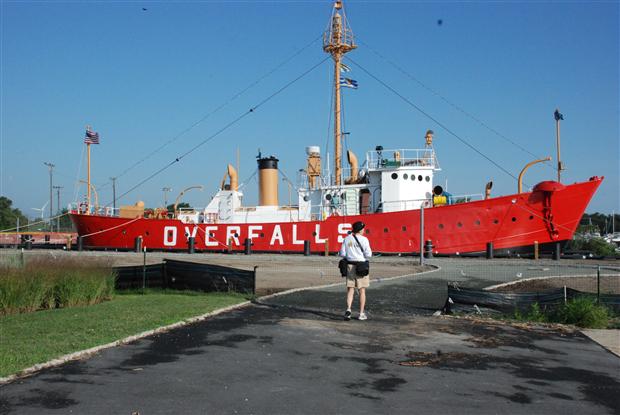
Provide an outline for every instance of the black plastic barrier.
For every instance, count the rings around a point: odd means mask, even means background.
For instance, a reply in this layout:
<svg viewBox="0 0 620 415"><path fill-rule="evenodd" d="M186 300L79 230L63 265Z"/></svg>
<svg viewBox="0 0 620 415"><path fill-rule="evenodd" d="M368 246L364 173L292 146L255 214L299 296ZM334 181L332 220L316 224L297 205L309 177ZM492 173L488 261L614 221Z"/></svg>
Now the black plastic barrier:
<svg viewBox="0 0 620 415"><path fill-rule="evenodd" d="M114 268L117 274L116 289L166 288L170 289L204 291L209 292L236 292L248 294L255 294L256 267L252 270L245 270L217 265L198 263L165 259L162 264L119 267Z"/></svg>
<svg viewBox="0 0 620 415"><path fill-rule="evenodd" d="M523 293L504 293L457 287L448 283L448 296L455 304L463 304L474 305L496 309L505 312L512 312L516 310L527 311L534 303L538 303L542 308L550 307L554 307L564 303L564 301L580 297L589 297L596 300L597 294L583 292L569 288L558 288L541 292ZM599 303L616 311L620 311L620 295L606 294L601 294L598 299Z"/></svg>

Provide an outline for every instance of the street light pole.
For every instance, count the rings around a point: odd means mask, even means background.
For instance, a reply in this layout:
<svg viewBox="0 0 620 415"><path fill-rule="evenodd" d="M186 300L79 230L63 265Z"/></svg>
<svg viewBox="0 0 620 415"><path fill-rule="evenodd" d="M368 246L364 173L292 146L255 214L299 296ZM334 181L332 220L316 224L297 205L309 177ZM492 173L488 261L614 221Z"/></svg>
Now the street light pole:
<svg viewBox="0 0 620 415"><path fill-rule="evenodd" d="M168 209L167 208L167 193L172 191L172 188L168 187L165 187L161 189L164 193L164 208Z"/></svg>
<svg viewBox="0 0 620 415"><path fill-rule="evenodd" d="M116 177L111 177L110 180L112 181L113 197L113 209L115 213L116 207Z"/></svg>
<svg viewBox="0 0 620 415"><path fill-rule="evenodd" d="M50 229L52 228L51 217L52 219L53 213L53 168L56 166L50 162L45 162L42 164L46 165L49 169L49 192L50 198L49 196L50 204Z"/></svg>
<svg viewBox="0 0 620 415"><path fill-rule="evenodd" d="M60 216L61 212L60 205L61 207L60 200L60 189L64 188L62 187L64 186L53 186L53 188L57 190L57 231L60 232Z"/></svg>

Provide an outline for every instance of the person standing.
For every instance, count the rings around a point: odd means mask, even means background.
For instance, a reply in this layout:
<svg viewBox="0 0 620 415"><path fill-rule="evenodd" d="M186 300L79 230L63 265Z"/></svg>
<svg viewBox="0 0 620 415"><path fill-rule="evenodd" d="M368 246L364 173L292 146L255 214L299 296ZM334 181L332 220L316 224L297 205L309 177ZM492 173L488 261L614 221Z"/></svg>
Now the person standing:
<svg viewBox="0 0 620 415"><path fill-rule="evenodd" d="M358 289L359 295L360 307L359 320L367 320L367 315L365 314L366 290L369 286L369 275L362 276L358 276L356 271L358 263L369 261L372 255L369 240L364 236L361 233L365 226L363 222L358 221L353 224L352 231L348 236L344 238L341 248L339 252L339 256L344 257L348 263L348 270L346 279L347 295L346 299L347 307L344 317L347 321L351 319L351 308L354 296L355 289Z"/></svg>

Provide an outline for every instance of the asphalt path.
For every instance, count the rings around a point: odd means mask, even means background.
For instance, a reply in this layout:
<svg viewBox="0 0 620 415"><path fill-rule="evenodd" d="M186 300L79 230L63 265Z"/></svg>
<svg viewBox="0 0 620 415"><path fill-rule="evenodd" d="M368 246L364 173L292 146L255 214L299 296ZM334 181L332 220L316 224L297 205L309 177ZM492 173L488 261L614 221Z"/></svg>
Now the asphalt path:
<svg viewBox="0 0 620 415"><path fill-rule="evenodd" d="M620 359L579 333L545 327L517 326L478 320L430 315L446 300L441 294L447 281L457 280L477 287L519 278L518 272L551 273L547 266L529 270L532 264L502 265L503 271L490 272L485 261L436 260L441 270L419 276L388 280L376 275L368 292L369 321L342 321L344 291L342 286L304 291L272 298L208 320L108 350L86 360L73 362L0 387L0 414L172 414L316 414L439 413L445 411L464 413L574 413L587 414L620 413ZM583 275L584 270L576 268L573 275Z"/></svg>

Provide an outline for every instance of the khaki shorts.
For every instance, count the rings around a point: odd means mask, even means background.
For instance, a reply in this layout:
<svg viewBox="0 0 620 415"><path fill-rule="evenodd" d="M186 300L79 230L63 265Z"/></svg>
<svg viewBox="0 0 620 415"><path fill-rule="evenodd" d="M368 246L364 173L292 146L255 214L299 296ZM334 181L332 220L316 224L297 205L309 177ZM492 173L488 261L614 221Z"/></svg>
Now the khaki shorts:
<svg viewBox="0 0 620 415"><path fill-rule="evenodd" d="M368 275L363 277L358 277L355 273L355 265L349 263L348 268L348 275L346 278L346 288L365 288L369 287L370 279Z"/></svg>

